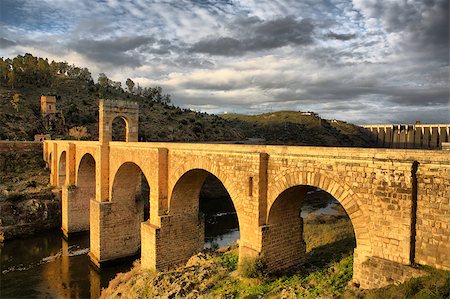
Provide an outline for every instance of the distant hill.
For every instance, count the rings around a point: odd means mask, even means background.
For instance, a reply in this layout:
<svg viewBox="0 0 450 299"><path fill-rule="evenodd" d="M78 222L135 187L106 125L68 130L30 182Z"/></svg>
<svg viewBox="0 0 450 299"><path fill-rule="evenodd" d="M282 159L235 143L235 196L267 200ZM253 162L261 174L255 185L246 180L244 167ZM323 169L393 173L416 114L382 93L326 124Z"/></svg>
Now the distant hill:
<svg viewBox="0 0 450 299"><path fill-rule="evenodd" d="M97 84L94 82L88 69L71 66L64 62L50 61L27 54L13 59L0 59L0 139L32 140L35 133L49 133L54 138L69 138L68 133L69 129L76 126L83 126L87 128L90 135L89 139L94 140L98 138L98 98L129 100L138 102L140 107L139 126L140 141L171 141L198 142L213 141L242 143L255 138L261 138L268 144L343 146L373 146L371 140L361 128L344 122L332 122L303 115L299 112L286 111L250 116L246 115L228 114L219 116L202 113L176 107L170 104L170 96L163 94L160 87L148 88L133 87L127 80L128 91L121 87L121 83L112 81L104 74L100 74ZM48 117L42 117L40 113L40 95L57 95L57 109L63 113Z"/></svg>
<svg viewBox="0 0 450 299"><path fill-rule="evenodd" d="M343 121L322 119L313 112L281 111L277 112L256 115L224 114L219 116L230 121L232 127L241 130L246 138L260 138L264 139L266 143L273 144L303 145L342 146L370 147L375 146L372 139L363 128Z"/></svg>

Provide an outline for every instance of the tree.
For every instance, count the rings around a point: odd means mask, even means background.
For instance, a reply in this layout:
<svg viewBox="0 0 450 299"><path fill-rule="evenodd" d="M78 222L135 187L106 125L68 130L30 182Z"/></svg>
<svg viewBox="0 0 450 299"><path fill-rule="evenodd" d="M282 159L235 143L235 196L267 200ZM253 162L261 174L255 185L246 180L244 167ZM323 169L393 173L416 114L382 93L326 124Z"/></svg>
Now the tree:
<svg viewBox="0 0 450 299"><path fill-rule="evenodd" d="M14 88L15 87L17 83L16 74L14 71L15 70L10 70L7 75L8 79L8 85L10 85L13 90Z"/></svg>
<svg viewBox="0 0 450 299"><path fill-rule="evenodd" d="M17 112L18 112L20 104L22 98L21 94L16 93L13 97L11 101L10 100L11 104L16 111Z"/></svg>
<svg viewBox="0 0 450 299"><path fill-rule="evenodd" d="M109 86L111 81L104 73L100 73L98 76L98 84L100 88L99 89L99 95L100 97L104 97Z"/></svg>
<svg viewBox="0 0 450 299"><path fill-rule="evenodd" d="M98 76L98 83L101 87L106 88L108 87L109 83L109 79L104 73L100 73Z"/></svg>
<svg viewBox="0 0 450 299"><path fill-rule="evenodd" d="M78 140L82 139L80 138L85 138L90 136L90 134L88 132L86 127L82 126L76 126L78 127L74 127L69 130L69 136L76 138Z"/></svg>
<svg viewBox="0 0 450 299"><path fill-rule="evenodd" d="M135 84L130 78L127 78L126 83L126 85L130 93L132 93L134 88Z"/></svg>

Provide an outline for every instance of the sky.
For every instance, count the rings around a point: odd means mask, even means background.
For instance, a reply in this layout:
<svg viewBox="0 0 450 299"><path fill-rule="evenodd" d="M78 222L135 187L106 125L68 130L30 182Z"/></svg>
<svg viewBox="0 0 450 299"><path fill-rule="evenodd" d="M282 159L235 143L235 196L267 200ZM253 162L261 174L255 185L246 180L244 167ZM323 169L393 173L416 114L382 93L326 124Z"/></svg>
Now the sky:
<svg viewBox="0 0 450 299"><path fill-rule="evenodd" d="M377 123L414 123L417 119L425 123L450 123L449 70L449 0L185 0L102 0L0 0L0 56L10 58L27 53L89 68L95 80L100 72L104 72L110 79L124 83L128 77L141 86L161 86L165 92L171 94L174 105L211 113L235 113L256 114L282 110L313 111L328 119L339 119L358 124Z"/></svg>

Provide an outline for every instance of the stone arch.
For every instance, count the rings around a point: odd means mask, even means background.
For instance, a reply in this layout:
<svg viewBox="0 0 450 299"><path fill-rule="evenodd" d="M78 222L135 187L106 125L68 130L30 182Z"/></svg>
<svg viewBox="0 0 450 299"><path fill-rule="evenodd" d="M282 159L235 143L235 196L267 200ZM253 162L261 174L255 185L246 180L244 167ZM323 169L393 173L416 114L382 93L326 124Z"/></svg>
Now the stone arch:
<svg viewBox="0 0 450 299"><path fill-rule="evenodd" d="M72 207L71 212L76 213L76 217L77 227L79 231L89 230L90 214L89 215L90 204L90 200L95 199L96 193L96 162L94 158L91 154L87 153L82 156L82 157L77 168L76 181L76 195L72 196Z"/></svg>
<svg viewBox="0 0 450 299"><path fill-rule="evenodd" d="M137 103L133 102L126 101L106 100L100 100L99 107L99 142L106 143L112 140L112 123L115 118L120 117L124 119L126 124L126 142L134 142L138 141L138 133L139 111L139 107Z"/></svg>
<svg viewBox="0 0 450 299"><path fill-rule="evenodd" d="M182 172L182 170L174 176L176 179L176 183L172 184L173 188L171 191L169 198L169 214L173 214L187 208L186 205L194 206L198 206L198 203L191 203L183 202L183 198L189 197L192 198L198 198L199 193L207 176L211 175L218 179L223 185L225 189L230 196L232 203L239 217L239 203L230 191L230 182L226 178L226 177L217 172L212 172L210 168L206 167L204 168L195 168ZM188 196L183 196L182 193L176 191L186 189Z"/></svg>
<svg viewBox="0 0 450 299"><path fill-rule="evenodd" d="M277 177L273 186L269 191L268 202L268 207L267 220L272 206L277 197L284 191L294 186L303 185L317 187L327 192L335 198L343 207L349 216L354 228L357 241L357 246L366 246L370 247L370 237L367 225L370 221L369 218L370 216L361 209L358 196L354 193L348 185L341 181L337 182L337 181L322 173L308 173L291 170L291 171Z"/></svg>
<svg viewBox="0 0 450 299"><path fill-rule="evenodd" d="M222 179L215 174L207 170L199 168L195 168L187 171L180 175L175 176L178 180L174 183L170 198L170 204L168 214L170 218L172 236L171 239L181 246L174 246L174 251L169 253L172 259L179 263L185 262L195 253L202 250L204 245L204 218L199 212L199 195L206 178L211 175L218 179L222 184L230 197L237 215L238 221L238 225L240 220L237 205Z"/></svg>
<svg viewBox="0 0 450 299"><path fill-rule="evenodd" d="M230 177L220 171L209 159L201 158L196 158L191 165L183 164L178 167L170 177L169 182L168 207L169 212L170 211L172 202L172 193L177 182L178 183L182 176L192 170L202 170L207 172L211 174L217 178L223 185L226 190L230 196L236 211L239 217L241 209L241 205L239 200L240 196L239 190L238 190Z"/></svg>
<svg viewBox="0 0 450 299"><path fill-rule="evenodd" d="M136 254L139 250L141 237L140 228L141 224L144 220L144 208L149 205L150 199L147 193L144 198L140 192L142 185L141 179L144 179L148 186L149 181L139 166L133 162L124 162L117 170L112 181L111 198L111 213L105 216L104 221L115 227L114 238L114 246L118 246L116 256L128 256Z"/></svg>
<svg viewBox="0 0 450 299"><path fill-rule="evenodd" d="M57 172L58 170L57 181L57 185L58 187L62 187L65 184L66 180L66 168L67 156L66 151L62 151L59 158L58 163Z"/></svg>
<svg viewBox="0 0 450 299"><path fill-rule="evenodd" d="M52 152L50 152L48 156L48 159L46 165L47 168L50 169L51 172L52 164Z"/></svg>
<svg viewBox="0 0 450 299"><path fill-rule="evenodd" d="M274 215L278 200L283 193L297 186L310 186L319 188L325 191L334 197L342 206L350 218L355 233L356 245L355 252L363 256L368 256L372 255L372 250L371 239L368 226L370 222L369 216L361 209L358 196L351 189L348 185L341 181L337 181L322 173L299 172L294 169L279 175L275 179L273 186L269 191L268 198L268 205L266 223L270 226L271 221L270 217ZM288 205L295 205L294 201L285 204ZM286 196L289 198L289 194Z"/></svg>
<svg viewBox="0 0 450 299"><path fill-rule="evenodd" d="M111 118L111 122L110 122L109 126L111 129L111 141L128 141L129 132L130 128L129 121L125 115L118 114L113 118ZM124 140L120 139L119 140L115 139L114 133L118 133L116 132L114 132L114 123L117 121L123 121L124 125L124 130L123 134ZM118 128L121 129L123 128Z"/></svg>

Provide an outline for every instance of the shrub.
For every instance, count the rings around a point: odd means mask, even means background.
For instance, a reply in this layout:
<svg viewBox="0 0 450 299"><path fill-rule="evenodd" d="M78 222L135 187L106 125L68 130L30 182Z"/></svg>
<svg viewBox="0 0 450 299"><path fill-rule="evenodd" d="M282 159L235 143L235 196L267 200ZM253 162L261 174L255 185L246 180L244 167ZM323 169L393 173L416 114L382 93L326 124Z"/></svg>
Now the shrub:
<svg viewBox="0 0 450 299"><path fill-rule="evenodd" d="M239 265L239 269L238 269L241 276L251 278L261 278L265 276L266 268L266 266L262 258L258 256L259 257L253 258L244 258Z"/></svg>
<svg viewBox="0 0 450 299"><path fill-rule="evenodd" d="M226 268L230 271L232 271L236 270L239 258L240 257L236 254L232 252L228 253L226 253L221 256L220 255L219 262L222 266Z"/></svg>
<svg viewBox="0 0 450 299"><path fill-rule="evenodd" d="M37 182L33 180L30 180L26 182L26 187L30 187L35 188L37 186Z"/></svg>

